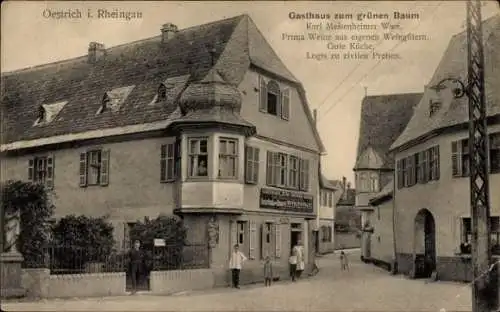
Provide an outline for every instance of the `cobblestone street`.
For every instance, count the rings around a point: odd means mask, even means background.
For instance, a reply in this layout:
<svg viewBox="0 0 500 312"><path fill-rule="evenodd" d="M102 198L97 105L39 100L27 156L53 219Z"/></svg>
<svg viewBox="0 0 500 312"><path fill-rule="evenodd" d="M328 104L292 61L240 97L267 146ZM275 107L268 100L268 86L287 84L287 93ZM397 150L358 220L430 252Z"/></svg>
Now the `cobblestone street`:
<svg viewBox="0 0 500 312"><path fill-rule="evenodd" d="M393 311L470 311L471 297L471 288L463 284L447 283L428 283L423 280L409 280L402 276L392 276L383 270L359 261L359 252L355 251L350 256L351 267L349 272L342 272L336 255L328 255L318 260L321 271L317 276L294 283L286 282L277 282L267 289L261 285L246 286L239 290L227 289L218 289L202 292L183 293L171 296L154 296L142 294L134 296L100 298L57 300L44 300L36 302L12 302L1 305L4 311L81 311L85 310L118 311L244 311Z"/></svg>

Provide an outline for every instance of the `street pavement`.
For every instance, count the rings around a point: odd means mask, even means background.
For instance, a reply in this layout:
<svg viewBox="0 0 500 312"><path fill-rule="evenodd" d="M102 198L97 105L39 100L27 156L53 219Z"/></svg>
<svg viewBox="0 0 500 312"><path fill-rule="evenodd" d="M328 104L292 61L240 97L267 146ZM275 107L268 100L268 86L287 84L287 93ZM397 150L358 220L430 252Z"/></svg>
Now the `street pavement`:
<svg viewBox="0 0 500 312"><path fill-rule="evenodd" d="M2 311L184 311L388 311L441 311L471 311L471 287L465 284L442 282L430 282L423 280L411 280L401 276L392 276L387 272L370 264L364 264L359 259L359 251L349 251L350 271L341 271L338 254L327 255L318 259L319 272L316 276L293 283L286 281L274 283L270 288L259 285L244 286L240 289L225 288L194 292L186 292L169 296L157 296L142 294L131 296L96 298L42 300L34 302L9 302L2 305Z"/></svg>

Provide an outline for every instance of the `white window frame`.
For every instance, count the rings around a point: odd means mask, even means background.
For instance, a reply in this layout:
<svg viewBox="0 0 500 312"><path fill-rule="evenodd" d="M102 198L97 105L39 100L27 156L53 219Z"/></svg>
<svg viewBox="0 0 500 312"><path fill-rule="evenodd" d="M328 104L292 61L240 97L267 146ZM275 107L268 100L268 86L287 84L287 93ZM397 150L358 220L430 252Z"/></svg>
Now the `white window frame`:
<svg viewBox="0 0 500 312"><path fill-rule="evenodd" d="M219 163L218 178L225 179L237 179L239 170L238 171L239 163L238 161L239 157L239 139L222 137L219 140ZM227 162L227 160L231 160L234 164L233 169L226 166L230 166L231 162ZM231 143L234 144L234 150L230 150Z"/></svg>
<svg viewBox="0 0 500 312"><path fill-rule="evenodd" d="M208 137L192 137L188 139L188 178L208 178L209 174L209 165L210 161L209 156L209 142ZM205 158L206 172L205 174L201 174L198 172L198 168L200 161L201 156ZM205 142L206 150L204 152L201 150L202 142ZM193 141L195 144L195 149L194 151L191 149Z"/></svg>

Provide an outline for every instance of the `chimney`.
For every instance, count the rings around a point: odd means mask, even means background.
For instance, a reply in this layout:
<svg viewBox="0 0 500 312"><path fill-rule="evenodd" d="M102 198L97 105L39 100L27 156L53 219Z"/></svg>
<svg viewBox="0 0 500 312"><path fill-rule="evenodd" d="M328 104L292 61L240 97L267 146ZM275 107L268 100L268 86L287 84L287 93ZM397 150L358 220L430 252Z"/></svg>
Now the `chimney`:
<svg viewBox="0 0 500 312"><path fill-rule="evenodd" d="M344 200L347 199L346 181L346 177L344 177L346 176L342 177L342 184L343 190L342 197Z"/></svg>
<svg viewBox="0 0 500 312"><path fill-rule="evenodd" d="M316 126L317 124L317 109L314 109L313 112L314 125Z"/></svg>
<svg viewBox="0 0 500 312"><path fill-rule="evenodd" d="M163 43L173 38L178 31L178 27L175 25L171 23L166 23L168 24L164 24L161 29L162 37L162 43Z"/></svg>
<svg viewBox="0 0 500 312"><path fill-rule="evenodd" d="M104 44L103 44L96 42L90 42L88 50L88 62L91 63L95 63L100 59L105 56L106 51L105 48Z"/></svg>

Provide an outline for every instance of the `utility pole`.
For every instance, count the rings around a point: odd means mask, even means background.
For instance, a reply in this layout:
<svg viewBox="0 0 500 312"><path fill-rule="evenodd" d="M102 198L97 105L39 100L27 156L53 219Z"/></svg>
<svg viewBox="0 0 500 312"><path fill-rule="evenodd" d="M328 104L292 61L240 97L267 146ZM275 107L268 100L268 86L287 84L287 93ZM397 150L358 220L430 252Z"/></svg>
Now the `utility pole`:
<svg viewBox="0 0 500 312"><path fill-rule="evenodd" d="M472 312L486 312L499 311L499 296L498 269L499 265L492 262L490 235L491 227L489 193L489 139L487 131L487 117L485 96L484 55L481 8L481 2L477 0L467 0L467 57L468 61L467 78L467 85L455 78L446 78L437 84L433 89L442 89L444 82L449 81L459 85L453 89L454 98L468 97L469 123L470 178L470 197L472 228L472 236L471 249L473 275L472 288Z"/></svg>
<svg viewBox="0 0 500 312"><path fill-rule="evenodd" d="M481 2L477 0L467 0L467 37L468 59L468 83L467 90L469 102L469 150L471 154L470 165L470 190L472 229L472 264L473 268L472 297L472 312L485 312L496 311L498 304L498 283L496 265L492 264L490 234L491 227L489 193L489 138L487 132L484 67L484 54L481 9ZM492 266L496 269L491 270Z"/></svg>

